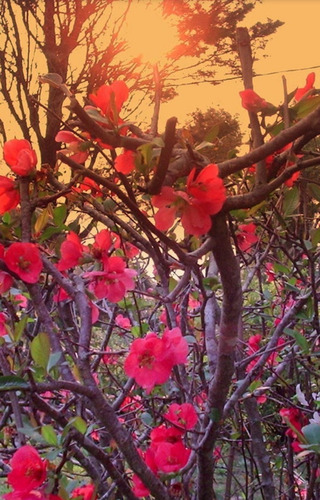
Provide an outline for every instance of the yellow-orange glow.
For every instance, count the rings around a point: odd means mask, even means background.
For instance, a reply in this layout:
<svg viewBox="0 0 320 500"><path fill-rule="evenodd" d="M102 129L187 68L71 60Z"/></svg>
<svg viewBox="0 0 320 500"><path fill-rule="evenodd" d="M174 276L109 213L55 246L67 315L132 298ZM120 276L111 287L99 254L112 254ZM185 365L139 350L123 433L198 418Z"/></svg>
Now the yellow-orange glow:
<svg viewBox="0 0 320 500"><path fill-rule="evenodd" d="M160 3L156 0L152 2L139 2L133 1L132 6L129 12L125 28L126 38L129 46L130 54L134 57L141 56L144 63L148 62L153 65L162 61L173 47L179 43L177 35L176 28L171 24L170 20L163 17Z"/></svg>

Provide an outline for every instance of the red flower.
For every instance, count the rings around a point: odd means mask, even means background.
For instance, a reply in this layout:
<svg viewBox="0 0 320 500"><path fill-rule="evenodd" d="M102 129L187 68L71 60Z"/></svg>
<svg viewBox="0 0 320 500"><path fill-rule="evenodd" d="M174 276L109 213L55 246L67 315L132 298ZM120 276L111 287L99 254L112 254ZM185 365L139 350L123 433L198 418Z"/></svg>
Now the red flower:
<svg viewBox="0 0 320 500"><path fill-rule="evenodd" d="M115 321L116 325L123 329L130 329L131 327L131 322L129 318L125 317L121 314L118 314L115 319Z"/></svg>
<svg viewBox="0 0 320 500"><path fill-rule="evenodd" d="M205 208L211 216L220 211L226 199L226 190L223 181L219 176L219 170L217 164L209 164L196 175L196 168L193 168L187 179L187 192L197 200L201 205L205 205Z"/></svg>
<svg viewBox="0 0 320 500"><path fill-rule="evenodd" d="M109 230L107 229L103 229L95 236L95 240L92 246L92 253L95 258L98 259L108 258L108 252L110 249L112 245L112 236Z"/></svg>
<svg viewBox="0 0 320 500"><path fill-rule="evenodd" d="M102 192L98 184L93 180L91 178L85 177L82 182L78 188L74 187L73 191L80 193L84 191L91 191L91 195L94 197L100 197L102 196Z"/></svg>
<svg viewBox="0 0 320 500"><path fill-rule="evenodd" d="M294 97L296 101L300 101L305 94L310 90L314 88L315 77L315 73L313 72L312 72L307 76L306 80L306 84L305 87L301 88L298 88L296 92Z"/></svg>
<svg viewBox="0 0 320 500"><path fill-rule="evenodd" d="M82 500L96 500L95 487L93 484L89 484L84 486L76 488L72 492L72 498L80 497L81 499Z"/></svg>
<svg viewBox="0 0 320 500"><path fill-rule="evenodd" d="M253 245L258 241L258 237L255 234L256 228L255 224L252 223L248 224L239 225L239 228L240 232L236 235L237 243L239 247L242 252L249 252L252 248Z"/></svg>
<svg viewBox="0 0 320 500"><path fill-rule="evenodd" d="M188 460L190 456L191 450L185 447L181 441L175 443L163 442L158 445L154 451L154 459L159 471L166 473L170 473L178 471L187 464Z"/></svg>
<svg viewBox="0 0 320 500"><path fill-rule="evenodd" d="M208 232L211 227L211 215L218 213L221 209L226 198L225 189L222 179L219 176L219 171L217 165L213 164L208 164L195 178L196 172L195 168L191 171L187 179L187 192L177 191L170 187L163 187L160 194L152 197L152 204L159 209L155 217L156 227L161 230L166 231L174 224L175 217L180 216L182 225L188 234L199 236Z"/></svg>
<svg viewBox="0 0 320 500"><path fill-rule="evenodd" d="M188 234L199 236L207 233L211 227L211 218L207 210L197 200L193 200L184 192L180 191L176 191L171 187L162 187L160 194L152 197L152 204L159 209L155 216L155 224L157 228L163 231L167 231L174 223L175 217L180 216L182 225Z"/></svg>
<svg viewBox="0 0 320 500"><path fill-rule="evenodd" d="M285 434L293 440L291 444L294 451L297 452L303 451L299 444L301 441L303 435L302 431L302 427L307 424L307 419L300 409L296 408L283 408L278 412L282 418L283 423L290 425Z"/></svg>
<svg viewBox="0 0 320 500"><path fill-rule="evenodd" d="M180 405L173 402L169 407L167 412L162 416L170 422L174 424L184 428L184 429L189 430L193 428L197 424L198 417L193 405L189 403L184 403Z"/></svg>
<svg viewBox="0 0 320 500"><path fill-rule="evenodd" d="M46 479L47 463L46 461L42 460L36 449L29 445L26 445L17 450L13 456L10 462L12 469L7 478L8 482L14 490L21 492L28 492L42 485Z"/></svg>
<svg viewBox="0 0 320 500"><path fill-rule="evenodd" d="M63 271L72 268L79 264L81 259L83 255L86 250L85 246L81 244L81 240L77 234L71 231L67 236L65 241L61 245L60 251L61 255L61 258L56 267L61 271Z"/></svg>
<svg viewBox="0 0 320 500"><path fill-rule="evenodd" d="M6 292L11 288L13 283L13 279L11 275L10 275L4 271L0 271L0 294L2 294Z"/></svg>
<svg viewBox="0 0 320 500"><path fill-rule="evenodd" d="M0 215L4 214L4 213L13 209L19 204L20 200L20 196L17 183L13 180L4 176L0 176Z"/></svg>
<svg viewBox="0 0 320 500"><path fill-rule="evenodd" d="M59 131L55 138L55 142L63 142L67 144L67 148L61 150L62 153L70 155L70 158L79 163L83 163L88 159L89 153L87 150L90 143L81 139L74 134L70 131Z"/></svg>
<svg viewBox="0 0 320 500"><path fill-rule="evenodd" d="M165 330L162 337L162 340L164 344L164 348L168 356L170 356L171 360L173 366L177 364L185 364L187 360L188 350L188 345L185 339L182 335L180 328L177 327L170 330Z"/></svg>
<svg viewBox="0 0 320 500"><path fill-rule="evenodd" d="M12 243L6 252L4 260L9 270L15 273L24 281L28 283L35 283L39 280L39 276L42 270L43 266L39 250L35 244L24 242L15 242L17 243Z"/></svg>
<svg viewBox="0 0 320 500"><path fill-rule="evenodd" d="M115 160L114 166L116 171L122 173L126 175L132 172L135 168L135 155L133 151L129 150L124 150L124 152L118 156Z"/></svg>
<svg viewBox="0 0 320 500"><path fill-rule="evenodd" d="M255 112L256 113L267 107L268 107L268 103L255 92L251 89L248 89L244 90L239 92L239 93L242 99L242 104L243 108L251 112Z"/></svg>
<svg viewBox="0 0 320 500"><path fill-rule="evenodd" d="M134 378L137 384L144 388L149 393L155 385L162 384L167 381L170 376L172 368L171 358L167 356L162 339L158 338L156 334L151 332L144 338L134 340L131 345L129 354L125 360L124 369L127 375Z"/></svg>
<svg viewBox="0 0 320 500"><path fill-rule="evenodd" d="M6 326L6 324L5 324L8 319L6 315L6 314L1 312L0 315L0 337L7 335L8 333Z"/></svg>
<svg viewBox="0 0 320 500"><path fill-rule="evenodd" d="M24 139L19 140L17 139L13 139L6 142L3 149L4 159L14 173L21 176L26 176L31 174L35 168L37 161L36 153L31 147L30 142Z"/></svg>
<svg viewBox="0 0 320 500"><path fill-rule="evenodd" d="M90 278L89 288L95 295L99 299L106 298L111 302L116 303L123 299L127 291L134 289L134 284L133 277L135 277L137 273L136 271L125 267L125 262L119 257L104 257L103 261L104 271L94 271L85 273L84 276Z"/></svg>
<svg viewBox="0 0 320 500"><path fill-rule="evenodd" d="M115 81L110 85L103 85L97 90L96 94L90 94L89 98L97 107L101 109L102 113L114 123L117 123L117 117L113 115L115 111L119 113L124 102L127 100L129 93L127 85L122 81Z"/></svg>
<svg viewBox="0 0 320 500"><path fill-rule="evenodd" d="M166 331L161 339L153 332L148 333L146 337L142 339L135 339L131 345L129 354L125 360L124 369L127 375L134 378L141 387L145 388L148 393L152 390L155 385L162 384L167 381L170 376L172 368L177 364L185 363L188 349L188 345L182 336L179 328Z"/></svg>

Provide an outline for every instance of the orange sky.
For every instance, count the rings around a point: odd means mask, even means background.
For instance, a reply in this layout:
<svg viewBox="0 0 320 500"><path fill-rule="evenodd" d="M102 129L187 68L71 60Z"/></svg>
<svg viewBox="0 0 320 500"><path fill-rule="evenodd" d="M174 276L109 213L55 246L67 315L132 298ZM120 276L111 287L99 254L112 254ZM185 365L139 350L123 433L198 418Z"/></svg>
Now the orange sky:
<svg viewBox="0 0 320 500"><path fill-rule="evenodd" d="M320 66L319 37L320 0L263 0L247 18L245 25L249 26L258 21L265 22L268 17L274 20L278 19L286 23L272 37L267 46L266 51L268 57L256 63L254 67L256 72L263 74L279 70L279 74L254 78L255 90L268 101L278 105L282 100L282 73L286 76L289 91L305 86L305 78L309 72L316 71L316 87L320 88L320 68L290 72L285 70ZM247 116L240 103L239 92L242 88L241 80L234 80L215 86L206 83L192 86L179 88L179 96L169 103L162 106L160 121L160 130L162 129L167 118L173 115L177 116L182 125L185 120L187 114L198 108L205 110L210 106L215 107L220 106L233 114L239 113L242 124L247 124Z"/></svg>

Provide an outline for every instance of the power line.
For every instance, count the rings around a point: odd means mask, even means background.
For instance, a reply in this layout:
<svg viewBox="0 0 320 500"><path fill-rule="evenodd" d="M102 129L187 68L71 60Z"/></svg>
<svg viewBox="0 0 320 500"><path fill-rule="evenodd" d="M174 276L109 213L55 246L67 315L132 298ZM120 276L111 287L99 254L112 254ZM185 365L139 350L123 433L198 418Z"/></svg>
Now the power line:
<svg viewBox="0 0 320 500"><path fill-rule="evenodd" d="M238 75L240 76L235 76L227 77L222 79L206 80L186 82L185 83L171 84L169 78L167 81L170 85L174 85L177 87L191 85L198 85L204 83L219 84L228 81L234 80L238 80L242 79L242 76ZM316 69L320 68L320 65L315 65L317 66L313 66L301 68L297 68L278 71L274 71L265 73L260 73L254 74L254 78L257 77L263 77L278 74L282 74L290 72L304 71L309 70Z"/></svg>

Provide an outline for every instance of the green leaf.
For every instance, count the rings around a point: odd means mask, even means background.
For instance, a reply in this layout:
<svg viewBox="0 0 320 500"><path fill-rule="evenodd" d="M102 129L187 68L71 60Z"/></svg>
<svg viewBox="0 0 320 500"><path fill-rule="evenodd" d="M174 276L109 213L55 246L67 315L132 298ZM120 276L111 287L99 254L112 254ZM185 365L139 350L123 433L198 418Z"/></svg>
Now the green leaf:
<svg viewBox="0 0 320 500"><path fill-rule="evenodd" d="M30 348L32 358L35 363L46 370L48 363L50 355L50 343L49 336L45 332L41 332L32 340Z"/></svg>
<svg viewBox="0 0 320 500"><path fill-rule="evenodd" d="M153 147L152 143L147 143L137 148L137 149L140 153L143 161L142 163L148 167L152 166L151 165L152 159Z"/></svg>
<svg viewBox="0 0 320 500"><path fill-rule="evenodd" d="M59 445L58 444L58 441L56 433L52 425L48 424L49 425L46 425L41 428L41 432L42 436L48 444L55 446Z"/></svg>
<svg viewBox="0 0 320 500"><path fill-rule="evenodd" d="M310 351L310 347L308 342L306 338L300 333L296 331L289 328L284 328L284 333L290 336L295 339L296 344L301 348L301 350L304 354L308 354Z"/></svg>
<svg viewBox="0 0 320 500"><path fill-rule="evenodd" d="M287 190L286 191L284 195L283 207L283 211L284 217L287 217L292 215L295 211L299 205L299 192L297 187L296 186L292 188Z"/></svg>
<svg viewBox="0 0 320 500"><path fill-rule="evenodd" d="M78 430L81 434L85 434L87 429L87 425L85 421L79 416L78 416L69 420L69 424Z"/></svg>
<svg viewBox="0 0 320 500"><path fill-rule="evenodd" d="M306 116L316 109L320 104L320 96L312 96L307 99L299 101L292 109L296 114L297 118L300 119Z"/></svg>
<svg viewBox="0 0 320 500"><path fill-rule="evenodd" d="M313 247L315 247L319 244L320 240L320 228L312 230L311 231L311 239Z"/></svg>
<svg viewBox="0 0 320 500"><path fill-rule="evenodd" d="M39 79L40 83L47 83L53 86L53 87L60 88L60 87L63 83L63 79L62 78L59 74L55 73L47 73L47 74L39 76Z"/></svg>
<svg viewBox="0 0 320 500"><path fill-rule="evenodd" d="M141 421L147 426L152 426L153 422L153 418L151 414L147 412L143 412L140 417Z"/></svg>
<svg viewBox="0 0 320 500"><path fill-rule="evenodd" d="M61 230L64 229L68 229L68 228L64 226L62 227L48 226L43 232L38 240L41 243L45 241L55 234L61 233Z"/></svg>
<svg viewBox="0 0 320 500"><path fill-rule="evenodd" d="M207 147L212 147L213 145L212 143L207 141L204 141L199 144L199 145L195 147L195 150L201 150Z"/></svg>
<svg viewBox="0 0 320 500"><path fill-rule="evenodd" d="M313 197L318 201L320 201L320 187L315 184L311 183L309 184L309 188Z"/></svg>
<svg viewBox="0 0 320 500"><path fill-rule="evenodd" d="M89 116L92 119L100 123L102 123L110 126L110 124L111 124L109 119L105 118L101 115L97 109L87 109L86 112Z"/></svg>
<svg viewBox="0 0 320 500"><path fill-rule="evenodd" d="M47 366L47 372L51 372L49 371L57 365L61 357L61 353L60 352L56 352L54 353L50 353L50 354Z"/></svg>
<svg viewBox="0 0 320 500"><path fill-rule="evenodd" d="M53 211L53 218L55 225L59 227L65 222L67 214L67 208L66 204L64 204L57 206Z"/></svg>
<svg viewBox="0 0 320 500"><path fill-rule="evenodd" d="M24 330L28 321L28 316L23 316L15 325L13 333L13 337L15 342L19 342L19 340L20 340Z"/></svg>
<svg viewBox="0 0 320 500"><path fill-rule="evenodd" d="M197 339L192 335L186 335L184 338L187 343L190 344L198 344Z"/></svg>
<svg viewBox="0 0 320 500"><path fill-rule="evenodd" d="M312 423L302 427L302 432L309 444L315 445L319 445L320 443L320 424Z"/></svg>
<svg viewBox="0 0 320 500"><path fill-rule="evenodd" d="M14 390L22 390L29 389L30 387L28 383L22 378L14 375L10 375L8 376L0 376L0 390L1 392Z"/></svg>

